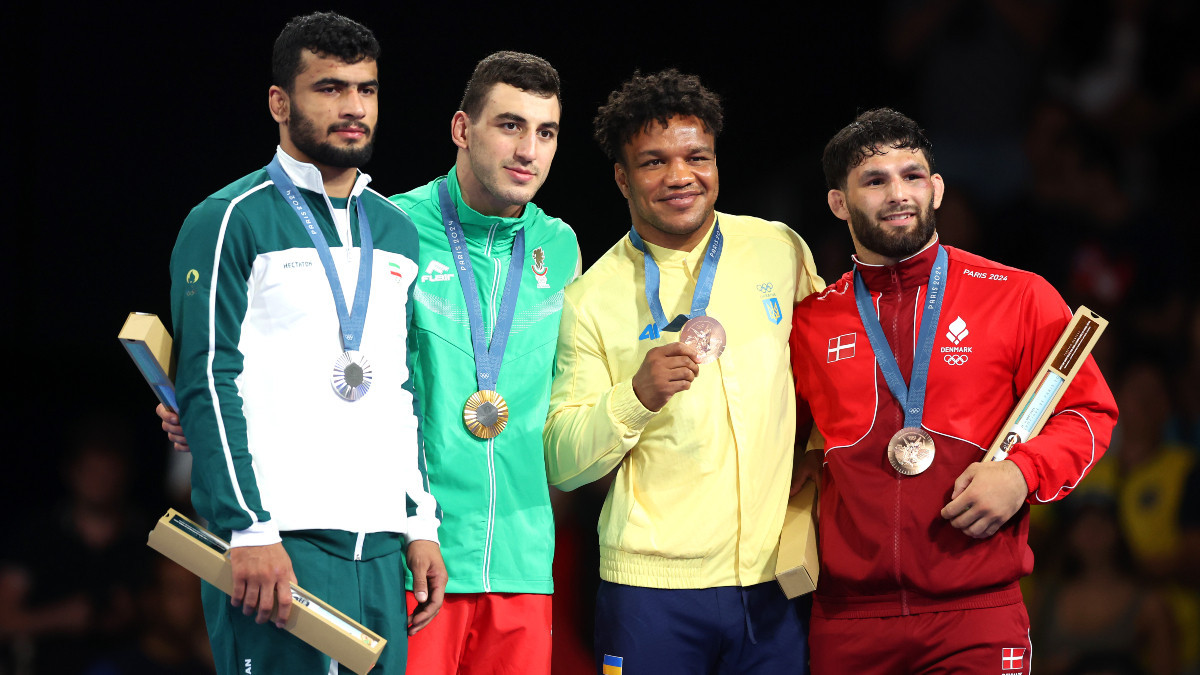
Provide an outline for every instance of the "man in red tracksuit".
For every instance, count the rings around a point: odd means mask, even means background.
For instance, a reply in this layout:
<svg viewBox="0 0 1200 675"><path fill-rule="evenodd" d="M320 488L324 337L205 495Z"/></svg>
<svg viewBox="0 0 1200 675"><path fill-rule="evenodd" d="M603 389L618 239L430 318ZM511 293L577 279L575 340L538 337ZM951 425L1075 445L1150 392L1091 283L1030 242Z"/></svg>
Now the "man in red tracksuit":
<svg viewBox="0 0 1200 675"><path fill-rule="evenodd" d="M832 212L848 223L856 251L855 270L795 307L791 340L793 367L799 400L825 439L824 452L814 450L798 463L796 487L820 470L820 582L814 596L810 646L813 673L1029 673L1029 622L1017 581L1032 570L1033 556L1027 544L1028 504L1055 501L1069 493L1106 450L1117 415L1115 401L1090 356L1038 437L1011 447L1007 461L979 462L1040 367L1072 315L1057 292L1040 277L938 243L934 214L944 192L926 136L913 121L889 109L866 111L829 141L823 158Z"/></svg>

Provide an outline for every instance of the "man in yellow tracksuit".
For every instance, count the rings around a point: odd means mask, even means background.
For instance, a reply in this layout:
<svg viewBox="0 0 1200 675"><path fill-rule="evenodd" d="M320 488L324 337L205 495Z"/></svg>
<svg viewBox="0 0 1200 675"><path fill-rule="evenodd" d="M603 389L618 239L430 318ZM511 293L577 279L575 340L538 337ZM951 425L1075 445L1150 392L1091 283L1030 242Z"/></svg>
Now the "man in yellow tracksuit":
<svg viewBox="0 0 1200 675"><path fill-rule="evenodd" d="M721 102L694 77L669 70L632 79L611 95L596 117L595 136L614 163L614 178L630 206L633 229L566 290L550 410L544 434L549 481L566 491L599 479L618 468L599 523L601 586L596 603L597 670L606 673L805 673L805 617L772 580L789 487L795 435L795 405L787 346L793 303L823 287L806 244L785 224L715 212L718 183L715 142L722 123Z"/></svg>

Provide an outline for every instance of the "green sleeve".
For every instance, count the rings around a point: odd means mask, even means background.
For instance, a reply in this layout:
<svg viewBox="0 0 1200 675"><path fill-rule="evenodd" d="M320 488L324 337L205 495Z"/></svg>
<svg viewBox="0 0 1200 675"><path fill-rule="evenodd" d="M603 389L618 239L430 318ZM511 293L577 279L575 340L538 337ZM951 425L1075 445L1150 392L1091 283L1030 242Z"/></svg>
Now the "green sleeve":
<svg viewBox="0 0 1200 675"><path fill-rule="evenodd" d="M210 198L195 208L184 222L171 257L171 299L177 363L176 387L181 423L193 454L192 482L194 508L218 531L240 531L270 520L270 515L262 505L251 462L242 403L235 380L243 370L243 356L239 350L240 329L248 307L248 281L257 252L253 232L242 210L227 200Z"/></svg>

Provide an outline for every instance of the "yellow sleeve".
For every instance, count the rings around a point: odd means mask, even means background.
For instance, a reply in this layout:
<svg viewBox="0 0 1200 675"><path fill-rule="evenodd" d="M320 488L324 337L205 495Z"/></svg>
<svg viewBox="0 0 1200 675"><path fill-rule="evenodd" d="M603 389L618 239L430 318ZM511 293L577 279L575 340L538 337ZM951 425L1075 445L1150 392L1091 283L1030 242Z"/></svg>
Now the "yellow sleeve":
<svg viewBox="0 0 1200 675"><path fill-rule="evenodd" d="M603 347L594 322L577 308L568 294L564 304L558 341L549 415L543 430L548 483L567 491L602 478L617 466L638 440L642 431L656 413L645 408L634 394L631 380L613 383Z"/></svg>

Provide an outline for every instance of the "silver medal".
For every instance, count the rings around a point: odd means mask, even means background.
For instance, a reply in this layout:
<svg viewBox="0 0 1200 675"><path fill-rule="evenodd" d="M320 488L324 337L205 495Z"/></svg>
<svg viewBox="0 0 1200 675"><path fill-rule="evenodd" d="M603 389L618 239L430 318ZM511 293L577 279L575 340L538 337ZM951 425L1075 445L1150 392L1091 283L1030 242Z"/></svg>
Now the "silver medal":
<svg viewBox="0 0 1200 675"><path fill-rule="evenodd" d="M335 362L331 379L332 387L338 396L348 401L356 401L366 395L372 385L373 377L372 367L362 354L356 351L346 351L341 354Z"/></svg>

